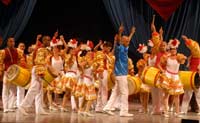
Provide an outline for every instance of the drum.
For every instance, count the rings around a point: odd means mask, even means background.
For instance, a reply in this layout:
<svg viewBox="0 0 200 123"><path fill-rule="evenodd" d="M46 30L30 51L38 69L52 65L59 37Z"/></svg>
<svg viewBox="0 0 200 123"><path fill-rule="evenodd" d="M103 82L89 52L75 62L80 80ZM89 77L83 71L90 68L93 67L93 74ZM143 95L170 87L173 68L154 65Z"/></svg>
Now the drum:
<svg viewBox="0 0 200 123"><path fill-rule="evenodd" d="M128 83L129 95L135 94L139 92L140 90L140 89L142 82L140 78L138 77L136 77L128 75L127 78Z"/></svg>
<svg viewBox="0 0 200 123"><path fill-rule="evenodd" d="M53 72L53 68L48 67L45 72L43 79L43 87L48 87L46 86L51 85L51 83L58 75L59 74L54 71Z"/></svg>
<svg viewBox="0 0 200 123"><path fill-rule="evenodd" d="M12 83L18 86L25 87L30 82L31 78L31 74L28 70L21 67L15 64L13 65L12 65L8 68L6 78L7 76L7 80Z"/></svg>
<svg viewBox="0 0 200 123"><path fill-rule="evenodd" d="M156 87L158 86L157 83L158 80L160 75L160 70L154 67L146 67L143 71L141 77L142 80L145 84Z"/></svg>
<svg viewBox="0 0 200 123"><path fill-rule="evenodd" d="M199 88L200 84L200 78L198 73L193 71L179 71L179 76L182 83L184 87L184 89L191 90L197 90Z"/></svg>
<svg viewBox="0 0 200 123"><path fill-rule="evenodd" d="M109 69L107 79L108 86L108 90L111 90L114 85L115 81L115 79L113 74ZM95 80L94 83L95 88L97 88L98 90L100 82L99 80Z"/></svg>

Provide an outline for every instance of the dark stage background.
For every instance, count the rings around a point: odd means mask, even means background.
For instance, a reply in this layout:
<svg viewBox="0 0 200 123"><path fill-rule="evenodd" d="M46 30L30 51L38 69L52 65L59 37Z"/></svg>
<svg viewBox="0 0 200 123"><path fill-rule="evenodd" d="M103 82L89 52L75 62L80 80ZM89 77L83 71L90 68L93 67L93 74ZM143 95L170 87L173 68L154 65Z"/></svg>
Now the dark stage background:
<svg viewBox="0 0 200 123"><path fill-rule="evenodd" d="M54 32L58 29L59 33L64 35L66 39L67 40L71 38L77 38L82 41L88 40L89 39L95 42L95 44L97 43L99 39L107 40L108 41L112 41L115 33L114 28L108 16L102 0L85 0L87 1L79 0L68 1L62 0L37 0L35 7L28 23L22 34L17 42L21 41L26 42L27 45L31 45L30 44L35 42L36 35L39 33L43 34L47 34L51 36L52 36Z"/></svg>

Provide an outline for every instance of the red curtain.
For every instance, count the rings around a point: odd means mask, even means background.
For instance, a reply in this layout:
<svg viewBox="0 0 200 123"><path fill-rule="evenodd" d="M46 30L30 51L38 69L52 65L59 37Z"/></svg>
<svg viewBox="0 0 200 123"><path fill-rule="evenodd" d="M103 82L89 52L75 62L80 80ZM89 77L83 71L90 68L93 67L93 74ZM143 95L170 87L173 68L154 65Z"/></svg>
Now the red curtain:
<svg viewBox="0 0 200 123"><path fill-rule="evenodd" d="M1 0L1 2L5 5L9 5L11 2L11 0Z"/></svg>
<svg viewBox="0 0 200 123"><path fill-rule="evenodd" d="M184 0L146 0L154 10L156 10L159 15L160 15L166 22L169 18L175 11L180 5L183 1Z"/></svg>

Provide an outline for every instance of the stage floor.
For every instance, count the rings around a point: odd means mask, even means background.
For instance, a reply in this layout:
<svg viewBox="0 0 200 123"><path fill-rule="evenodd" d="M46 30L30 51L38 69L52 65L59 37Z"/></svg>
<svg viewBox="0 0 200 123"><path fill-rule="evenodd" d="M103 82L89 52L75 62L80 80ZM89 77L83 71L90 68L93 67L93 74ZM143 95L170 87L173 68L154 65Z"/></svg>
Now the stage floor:
<svg viewBox="0 0 200 123"><path fill-rule="evenodd" d="M119 112L115 112L115 114L114 116L110 116L106 114L100 113L95 113L95 117L91 117L81 116L76 113L55 111L50 112L47 110L49 113L49 115L35 115L34 113L30 113L30 115L26 116L25 116L21 114L17 111L13 113L3 113L1 109L0 114L0 122L3 123L16 123L14 122L21 123L195 123L199 122L200 118L200 116L199 116L194 113L190 113L190 111L187 115L183 115L183 117L179 118L176 117L172 115L171 114L169 118L166 118L160 115L152 115L149 113L147 114L139 113L138 110L140 106L137 104L130 104L130 113L132 113L135 115L132 117L119 117ZM195 120L193 121L187 121L187 122L184 120ZM183 119L184 121L184 122L182 121Z"/></svg>

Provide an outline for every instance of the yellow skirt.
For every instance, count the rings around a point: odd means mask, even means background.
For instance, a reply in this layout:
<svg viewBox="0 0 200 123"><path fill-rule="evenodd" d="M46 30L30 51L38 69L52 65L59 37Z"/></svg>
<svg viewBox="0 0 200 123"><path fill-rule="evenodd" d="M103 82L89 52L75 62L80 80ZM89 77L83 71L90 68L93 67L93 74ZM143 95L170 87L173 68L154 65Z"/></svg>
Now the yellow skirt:
<svg viewBox="0 0 200 123"><path fill-rule="evenodd" d="M175 80L170 79L163 81L161 84L161 88L165 89L163 90L165 91L171 95L179 95L183 93L184 93L184 91L182 83L178 80Z"/></svg>
<svg viewBox="0 0 200 123"><path fill-rule="evenodd" d="M89 100L88 101L92 100L96 100L97 97L96 92L95 86L93 82L88 79L83 79L79 80L79 81L76 86L74 94L76 97L85 97L85 100Z"/></svg>
<svg viewBox="0 0 200 123"><path fill-rule="evenodd" d="M62 78L61 82L62 81L63 88L62 86L63 91L70 90L71 91L75 91L75 88L77 84L78 79L77 81L77 76L75 72L67 72Z"/></svg>

